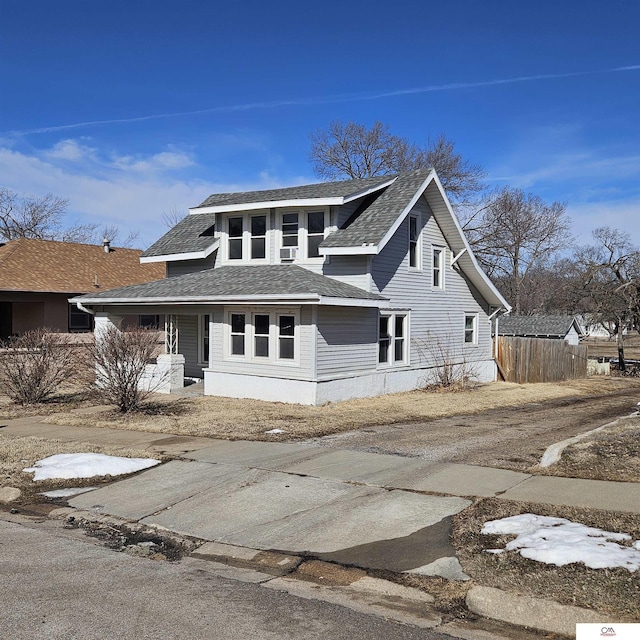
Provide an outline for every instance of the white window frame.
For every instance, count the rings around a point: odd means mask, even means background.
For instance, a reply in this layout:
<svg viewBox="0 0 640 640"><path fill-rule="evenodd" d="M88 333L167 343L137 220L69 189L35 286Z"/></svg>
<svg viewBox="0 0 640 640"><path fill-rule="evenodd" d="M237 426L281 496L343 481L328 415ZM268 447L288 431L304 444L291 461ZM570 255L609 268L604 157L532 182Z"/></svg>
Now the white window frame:
<svg viewBox="0 0 640 640"><path fill-rule="evenodd" d="M251 212L230 214L226 217L221 234L221 244L224 248L223 263L228 264L268 263L270 258L270 242L271 236L270 215L268 211L255 211ZM251 258L252 242L252 238L251 229L252 219L257 217L265 217L265 233L264 237L265 245L265 258ZM238 259L230 259L230 242L232 239L229 234L229 221L233 218L238 218L242 219L243 227L243 231L241 239L242 257ZM264 236L257 236L256 237L261 238Z"/></svg>
<svg viewBox="0 0 640 640"><path fill-rule="evenodd" d="M479 314L475 312L464 313L463 324L463 342L464 346L474 346L478 345L478 334ZM472 325L470 330L467 327L467 320L471 320ZM467 340L468 331L471 331L471 340Z"/></svg>
<svg viewBox="0 0 640 640"><path fill-rule="evenodd" d="M434 290L445 290L445 274L446 252L445 247L438 245L431 245L431 288ZM437 269L438 271L436 284L436 255L439 255L439 263Z"/></svg>
<svg viewBox="0 0 640 640"><path fill-rule="evenodd" d="M197 325L198 355L197 359L198 365L204 365L209 366L209 358L211 350L211 341L213 314L201 314L197 316L198 327ZM205 337L209 347L205 350Z"/></svg>
<svg viewBox="0 0 640 640"><path fill-rule="evenodd" d="M409 365L410 355L409 345L410 341L409 330L410 332L410 314L409 310L399 310L391 312L380 312L378 322L378 337L377 364L378 368L383 368L400 367ZM385 317L387 320L389 346L387 352L387 357L386 361L380 362L380 345L381 341L380 330L380 320ZM402 351L402 360L396 360L395 355L396 340L403 339ZM403 336L396 335L396 320L401 317L403 318Z"/></svg>
<svg viewBox="0 0 640 640"><path fill-rule="evenodd" d="M224 312L225 323L224 328L224 345L223 356L225 360L236 361L258 364L272 364L286 366L300 366L300 310L296 308L286 308L268 309L257 307L247 307L241 308L227 307ZM280 358L280 320L281 316L291 316L294 320L293 348L294 358ZM231 328L231 314L245 315L245 326L244 355L232 355L231 350L232 335ZM255 340L257 335L255 331L255 318L259 315L269 315L268 352L268 356L256 356Z"/></svg>
<svg viewBox="0 0 640 640"><path fill-rule="evenodd" d="M408 246L407 262L409 270L414 271L422 271L422 220L420 214L410 214L408 217L407 240ZM417 235L414 241L412 238L411 229L413 220L415 222ZM411 265L412 250L412 246L415 242L415 265Z"/></svg>
<svg viewBox="0 0 640 640"><path fill-rule="evenodd" d="M324 207L317 208L289 209L284 209L279 213L278 226L278 260L282 261L279 257L279 249L286 248L283 244L283 219L286 214L298 214L298 242L296 246L298 250L296 262L302 261L314 263L324 263L325 257L321 255L312 257L309 256L309 238L317 234L309 234L309 215L315 213L322 213L324 229L323 232L323 238L327 237L330 220L330 212L328 208Z"/></svg>

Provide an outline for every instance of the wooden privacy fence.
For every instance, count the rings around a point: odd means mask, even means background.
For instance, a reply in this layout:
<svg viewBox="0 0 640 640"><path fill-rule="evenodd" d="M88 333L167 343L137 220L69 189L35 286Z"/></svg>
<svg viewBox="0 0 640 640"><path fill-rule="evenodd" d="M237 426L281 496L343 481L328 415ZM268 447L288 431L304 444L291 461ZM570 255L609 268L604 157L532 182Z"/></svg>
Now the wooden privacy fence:
<svg viewBox="0 0 640 640"><path fill-rule="evenodd" d="M529 383L552 382L587 377L587 346L572 346L562 340L500 336L498 340L497 357L500 372L506 381L520 383Z"/></svg>

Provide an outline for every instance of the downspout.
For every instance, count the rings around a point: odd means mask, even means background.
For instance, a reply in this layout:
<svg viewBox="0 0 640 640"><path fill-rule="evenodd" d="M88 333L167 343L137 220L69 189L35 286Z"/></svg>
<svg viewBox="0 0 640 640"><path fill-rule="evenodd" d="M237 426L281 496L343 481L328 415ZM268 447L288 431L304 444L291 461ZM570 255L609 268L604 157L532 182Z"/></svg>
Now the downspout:
<svg viewBox="0 0 640 640"><path fill-rule="evenodd" d="M95 315L95 311L85 307L82 303L76 301L76 305L78 309L86 313L91 315Z"/></svg>

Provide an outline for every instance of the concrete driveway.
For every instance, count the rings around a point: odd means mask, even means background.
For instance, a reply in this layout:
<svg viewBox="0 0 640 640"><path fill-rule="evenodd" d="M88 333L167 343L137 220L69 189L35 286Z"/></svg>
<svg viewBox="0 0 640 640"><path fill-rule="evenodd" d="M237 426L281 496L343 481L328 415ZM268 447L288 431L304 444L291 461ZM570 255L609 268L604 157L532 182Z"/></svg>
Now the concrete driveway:
<svg viewBox="0 0 640 640"><path fill-rule="evenodd" d="M184 460L176 460L97 490L73 498L69 503L72 507L162 527L177 533L230 545L311 555L368 568L383 568L397 571L438 572L443 558L450 558L445 564L453 566L455 553L448 540L450 518L470 504L470 500L455 496L424 495L415 490L437 490L441 483L461 483L452 465L431 464L401 457L331 450L317 446L279 443L215 441L214 445L185 454ZM483 481L491 495L516 483L523 474L500 472L505 478ZM471 479L467 473L468 495L474 493L483 482L481 478ZM439 478L445 466L452 468L449 479Z"/></svg>

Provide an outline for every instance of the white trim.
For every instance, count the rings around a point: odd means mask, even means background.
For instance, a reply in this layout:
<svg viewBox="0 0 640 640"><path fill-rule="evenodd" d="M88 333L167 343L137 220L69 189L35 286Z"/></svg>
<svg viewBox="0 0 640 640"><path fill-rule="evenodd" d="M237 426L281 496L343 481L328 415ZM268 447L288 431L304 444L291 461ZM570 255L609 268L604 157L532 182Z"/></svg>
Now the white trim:
<svg viewBox="0 0 640 640"><path fill-rule="evenodd" d="M202 251L196 252L190 252L162 255L158 256L140 257L140 263L170 262L171 261L187 260L202 259L206 258L218 248L220 244L220 240L216 238L211 245Z"/></svg>
<svg viewBox="0 0 640 640"><path fill-rule="evenodd" d="M464 312L463 317L463 348L467 347L478 346L479 344L479 312ZM466 335L467 329L466 324L467 318L473 318L472 337L472 341L466 341Z"/></svg>
<svg viewBox="0 0 640 640"><path fill-rule="evenodd" d="M431 268L430 272L431 290L436 291L445 291L445 270L444 266L446 262L446 247L435 244L431 244ZM434 284L434 277L436 268L435 261L435 251L439 252L440 258L438 268L438 285Z"/></svg>
<svg viewBox="0 0 640 640"><path fill-rule="evenodd" d="M452 252L452 257L450 265L452 268L454 265L462 255L466 252L467 252L467 248L464 248L458 252L454 257Z"/></svg>
<svg viewBox="0 0 640 640"><path fill-rule="evenodd" d="M410 272L419 272L423 271L423 221L420 213L410 213L407 218L408 222L407 236L408 254L407 265ZM411 223L412 219L416 219L416 226L417 236L415 242L415 265L411 265Z"/></svg>
<svg viewBox="0 0 640 640"><path fill-rule="evenodd" d="M197 365L202 366L210 366L211 344L213 317L213 315L211 312L197 315ZM206 323L208 325L208 341L209 345L208 352L204 354L204 337ZM205 323L205 318L209 315L209 322Z"/></svg>
<svg viewBox="0 0 640 640"><path fill-rule="evenodd" d="M340 306L356 306L385 308L389 306L389 299L378 300L355 298L346 298L327 296L321 296L317 294L297 295L299 294L279 295L250 296L189 297L153 298L143 298L91 299L83 300L81 304L94 306L111 305L151 305L178 306L194 304L314 304ZM72 298L68 301L77 304L77 298Z"/></svg>
<svg viewBox="0 0 640 640"><path fill-rule="evenodd" d="M394 309L390 311L380 312L378 320L378 336L377 343L378 347L377 356L377 369L382 370L396 369L410 366L410 309ZM381 318L388 318L388 330L389 342L387 354L387 360L383 362L379 361L380 349L379 323ZM397 338L395 330L396 326L396 317L403 317L403 335L401 336L403 340L403 356L402 360L395 361L395 342Z"/></svg>
<svg viewBox="0 0 640 640"><path fill-rule="evenodd" d="M386 188L396 180L398 176L394 176L388 180L376 186L345 196L338 196L315 198L275 200L270 200L252 203L226 204L203 207L194 207L189 209L190 213L195 215L199 214L247 211L265 208L298 207L338 206L342 205L380 190Z"/></svg>
<svg viewBox="0 0 640 640"><path fill-rule="evenodd" d="M379 253L378 246L372 243L368 243L357 247L320 247L319 250L321 255L329 256L330 255L375 255Z"/></svg>

